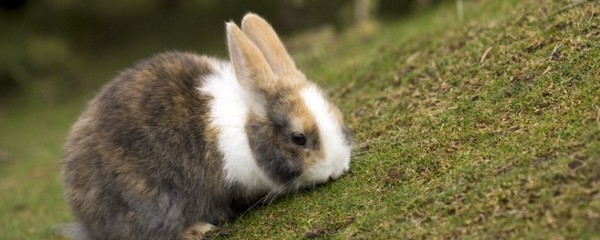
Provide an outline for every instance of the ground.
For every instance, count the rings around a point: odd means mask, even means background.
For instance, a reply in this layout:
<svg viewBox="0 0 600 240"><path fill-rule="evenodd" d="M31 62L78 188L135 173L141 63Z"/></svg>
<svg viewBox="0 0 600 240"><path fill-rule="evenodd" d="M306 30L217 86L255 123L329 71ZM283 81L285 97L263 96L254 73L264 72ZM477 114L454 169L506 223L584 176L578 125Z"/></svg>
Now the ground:
<svg viewBox="0 0 600 240"><path fill-rule="evenodd" d="M366 31L352 30L326 39L307 50L294 54L307 75L325 88L341 109L355 134L356 145L353 151L352 170L334 183L281 198L266 206L256 207L215 233L215 238L271 239L326 238L346 239L481 238L600 239L600 3L596 1L573 2L564 0L482 0L465 2L462 21L453 3L390 22L382 22ZM33 239L60 238L54 233L56 226L73 220L62 198L59 170L63 139L90 94L82 96L48 109L35 104L18 105L18 99L0 113L0 239Z"/></svg>

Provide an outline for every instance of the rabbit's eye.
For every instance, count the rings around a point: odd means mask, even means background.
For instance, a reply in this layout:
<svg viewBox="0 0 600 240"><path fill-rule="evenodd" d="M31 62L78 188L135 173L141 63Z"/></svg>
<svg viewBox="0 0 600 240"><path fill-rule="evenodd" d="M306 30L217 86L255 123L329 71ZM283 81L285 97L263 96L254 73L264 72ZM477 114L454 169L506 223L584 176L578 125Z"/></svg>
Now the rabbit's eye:
<svg viewBox="0 0 600 240"><path fill-rule="evenodd" d="M302 133L295 132L291 134L291 140L296 144L301 146L305 146L306 142L306 136Z"/></svg>

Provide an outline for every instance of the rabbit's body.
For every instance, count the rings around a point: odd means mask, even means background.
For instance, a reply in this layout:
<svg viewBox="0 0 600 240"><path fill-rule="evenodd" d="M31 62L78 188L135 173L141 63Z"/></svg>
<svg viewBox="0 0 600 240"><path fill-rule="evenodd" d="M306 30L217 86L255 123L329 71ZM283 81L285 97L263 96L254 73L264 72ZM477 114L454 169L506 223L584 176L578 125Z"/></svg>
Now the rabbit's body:
<svg viewBox="0 0 600 240"><path fill-rule="evenodd" d="M63 170L66 198L79 222L75 238L104 239L156 239L199 238L215 224L219 224L235 216L240 210L269 194L279 194L334 179L348 169L351 139L341 121L341 116L335 107L327 102L315 85L305 80L300 73L269 58L282 56L264 49L256 38L256 34L271 34L244 28L244 34L230 22L228 26L228 39L232 63L189 53L168 52L149 59L122 73L110 83L93 99L72 129L67 142ZM248 28L264 27L265 21L249 13Z"/></svg>
<svg viewBox="0 0 600 240"><path fill-rule="evenodd" d="M154 236L174 236L199 218L208 222L217 223L232 217L234 212L230 206L233 189L225 188L222 183L224 179L222 153L215 151L217 142L208 135L212 134L208 121L210 96L200 94L196 91L214 71L209 59L190 54L174 53L165 53L142 63L121 75L104 89L89 105L88 109L74 126L68 143L64 165L64 179L67 184L68 197L79 219L99 237L110 239L119 236L137 236L141 239L150 239ZM91 220L86 216L95 216Z"/></svg>

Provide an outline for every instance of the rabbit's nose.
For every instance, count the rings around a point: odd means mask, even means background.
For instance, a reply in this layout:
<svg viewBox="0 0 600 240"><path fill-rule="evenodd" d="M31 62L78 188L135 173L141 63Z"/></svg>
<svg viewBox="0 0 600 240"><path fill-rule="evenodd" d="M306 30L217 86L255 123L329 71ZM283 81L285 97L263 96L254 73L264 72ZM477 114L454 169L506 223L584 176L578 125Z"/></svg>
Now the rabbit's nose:
<svg viewBox="0 0 600 240"><path fill-rule="evenodd" d="M329 181L330 182L331 182L337 179L341 176L342 172L335 172L331 174L328 179Z"/></svg>

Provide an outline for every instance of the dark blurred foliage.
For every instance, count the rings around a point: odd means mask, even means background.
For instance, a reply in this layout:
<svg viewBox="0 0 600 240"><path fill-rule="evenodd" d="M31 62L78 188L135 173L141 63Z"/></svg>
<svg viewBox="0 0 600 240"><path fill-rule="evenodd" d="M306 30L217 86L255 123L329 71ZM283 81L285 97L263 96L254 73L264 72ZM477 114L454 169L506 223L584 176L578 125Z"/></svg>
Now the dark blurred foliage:
<svg viewBox="0 0 600 240"><path fill-rule="evenodd" d="M194 1L172 0L130 0L124 1L106 0L0 0L0 97L24 90L39 88L51 99L87 85L108 80L104 77L114 76L114 72L106 73L102 71L125 68L137 59L168 49L190 50L222 56L225 50L223 26L225 21L232 20L239 21L243 14L250 11L258 13L268 19L280 33L286 34L325 24L341 29L351 26L354 3L348 0L257 0L251 1L229 0L198 0ZM380 18L386 18L404 16L412 11L445 0L367 0L373 2L371 11Z"/></svg>
<svg viewBox="0 0 600 240"><path fill-rule="evenodd" d="M4 1L0 1L0 8L4 10L20 9L23 8L23 7L27 1L25 0L2 0Z"/></svg>

